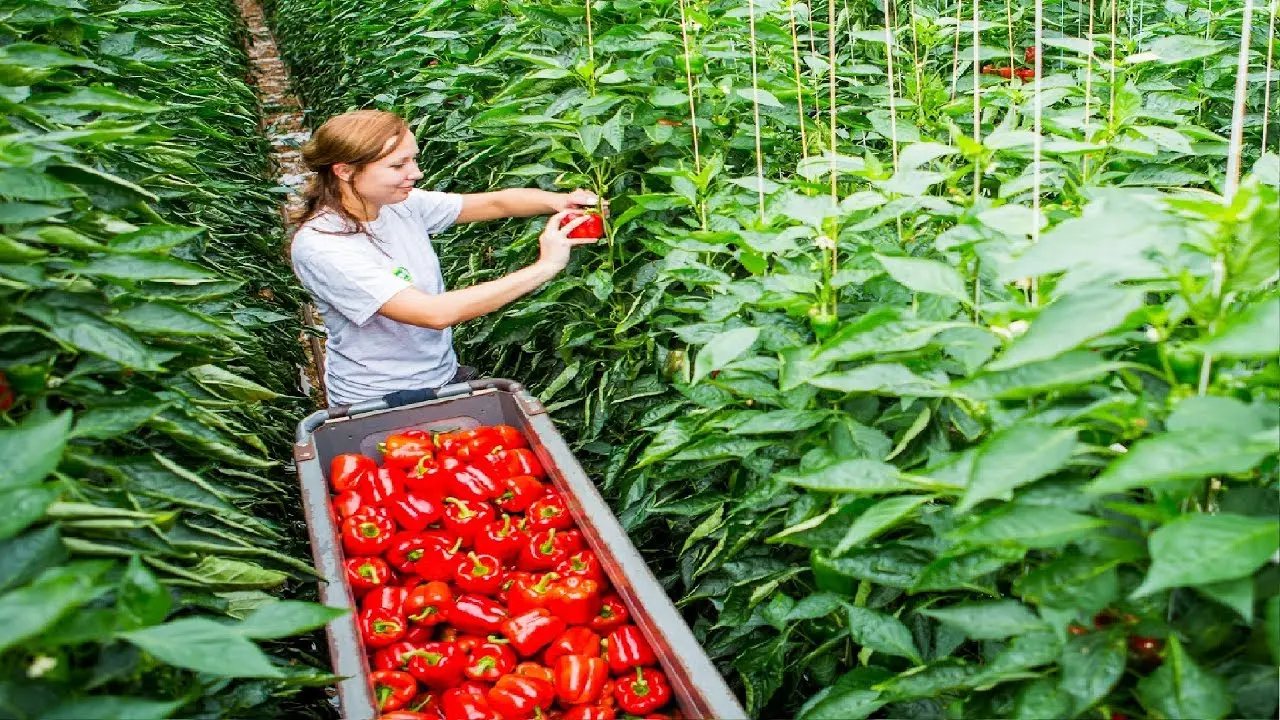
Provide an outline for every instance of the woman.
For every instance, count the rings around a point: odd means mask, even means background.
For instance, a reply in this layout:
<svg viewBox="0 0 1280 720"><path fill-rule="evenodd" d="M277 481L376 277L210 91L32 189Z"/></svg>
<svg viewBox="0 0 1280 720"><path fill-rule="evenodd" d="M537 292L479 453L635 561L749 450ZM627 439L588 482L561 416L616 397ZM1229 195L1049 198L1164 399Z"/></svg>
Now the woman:
<svg viewBox="0 0 1280 720"><path fill-rule="evenodd" d="M303 161L316 174L304 194L305 203L291 247L293 269L316 302L327 330L325 381L330 404L343 405L378 397L396 390L439 387L475 375L469 367L460 369L452 344L452 326L496 310L537 289L565 268L572 246L596 242L567 236L585 217L561 226L569 212L598 204L596 194L581 190L563 194L525 188L475 194L428 192L412 187L423 175L416 163L418 148L413 134L399 117L388 112L365 110L338 115L322 125L303 148ZM553 213L541 235L539 260L497 280L447 292L431 238L454 224Z"/></svg>

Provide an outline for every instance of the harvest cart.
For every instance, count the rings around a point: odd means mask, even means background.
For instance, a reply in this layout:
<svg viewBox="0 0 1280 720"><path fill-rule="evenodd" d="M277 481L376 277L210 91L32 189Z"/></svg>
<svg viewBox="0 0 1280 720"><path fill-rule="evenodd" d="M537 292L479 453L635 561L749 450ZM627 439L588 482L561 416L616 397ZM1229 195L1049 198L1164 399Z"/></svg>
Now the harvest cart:
<svg viewBox="0 0 1280 720"><path fill-rule="evenodd" d="M689 628L559 434L540 402L517 382L501 379L483 379L432 390L402 391L351 406L329 408L310 415L298 425L294 451L316 566L321 575L320 598L326 605L351 611L356 605L343 579L343 552L332 510L325 471L335 454L357 453L377 457L377 444L397 429L412 428L434 431L471 428L483 425L509 424L522 430L556 487L562 493L590 548L598 554L609 578L657 654L670 681L678 707L687 718L746 718L746 714L694 637ZM366 672L365 651L356 626L354 613L347 613L327 626L328 643L336 674L345 678L337 685L342 715L349 720L368 720L377 716Z"/></svg>

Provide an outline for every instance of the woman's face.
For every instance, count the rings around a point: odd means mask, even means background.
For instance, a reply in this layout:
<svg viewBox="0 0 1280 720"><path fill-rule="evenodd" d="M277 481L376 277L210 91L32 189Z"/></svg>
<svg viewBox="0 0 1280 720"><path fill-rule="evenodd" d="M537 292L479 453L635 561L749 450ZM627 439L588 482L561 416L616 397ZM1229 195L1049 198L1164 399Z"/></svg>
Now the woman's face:
<svg viewBox="0 0 1280 720"><path fill-rule="evenodd" d="M389 140L387 144L394 146L391 151L379 160L351 174L352 188L365 202L379 207L402 202L407 199L416 182L424 176L416 162L418 147L413 134L406 132L402 137Z"/></svg>

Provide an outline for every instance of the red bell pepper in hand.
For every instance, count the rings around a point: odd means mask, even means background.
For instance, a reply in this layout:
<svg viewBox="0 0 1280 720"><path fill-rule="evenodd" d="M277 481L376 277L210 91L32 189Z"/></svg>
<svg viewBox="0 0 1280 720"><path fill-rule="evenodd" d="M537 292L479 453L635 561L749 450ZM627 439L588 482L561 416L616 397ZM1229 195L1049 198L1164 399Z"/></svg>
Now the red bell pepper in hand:
<svg viewBox="0 0 1280 720"><path fill-rule="evenodd" d="M479 502L462 500L452 497L445 497L446 506L443 517L444 527L462 540L464 547L469 547L473 544L475 537L484 526L496 520L496 512L493 506L486 502Z"/></svg>
<svg viewBox="0 0 1280 720"><path fill-rule="evenodd" d="M493 556L504 562L508 562L514 559L528 540L528 535L522 530L518 524L512 522L511 516L504 514L501 522L496 521L487 524L476 534L474 542L476 551L482 553Z"/></svg>
<svg viewBox="0 0 1280 720"><path fill-rule="evenodd" d="M371 590L361 601L361 610L367 610L374 608L387 610L396 615L402 615L404 602L410 592L408 588L396 586L385 586Z"/></svg>
<svg viewBox="0 0 1280 720"><path fill-rule="evenodd" d="M439 581L432 581L416 587L408 593L403 606L404 613L409 621L429 626L437 624L447 619L453 603L453 594L447 583Z"/></svg>
<svg viewBox="0 0 1280 720"><path fill-rule="evenodd" d="M521 720L544 714L548 711L555 699L555 690L553 684L537 678L510 674L501 677L488 693L489 705L509 720Z"/></svg>
<svg viewBox="0 0 1280 720"><path fill-rule="evenodd" d="M527 573L516 573L520 576L515 579L507 600L508 610L514 615L522 614L528 610L546 607L549 593L554 583L560 577L554 573L548 573L540 576Z"/></svg>
<svg viewBox="0 0 1280 720"><path fill-rule="evenodd" d="M413 493L405 493L393 497L387 502L391 515L403 530L413 532L420 532L440 520L443 514L443 509L440 504L420 495Z"/></svg>
<svg viewBox="0 0 1280 720"><path fill-rule="evenodd" d="M570 627L552 642L545 652L543 658L545 664L549 667L554 667L559 658L566 655L577 655L587 657L600 657L602 637L586 627Z"/></svg>
<svg viewBox="0 0 1280 720"><path fill-rule="evenodd" d="M365 644L369 648L378 648L387 646L400 640L404 637L407 628L403 616L382 608L371 608L360 613L360 625Z"/></svg>
<svg viewBox="0 0 1280 720"><path fill-rule="evenodd" d="M563 537L557 536L557 530L551 529L534 533L516 558L517 569L533 572L550 570L564 561L570 554L567 542Z"/></svg>
<svg viewBox="0 0 1280 720"><path fill-rule="evenodd" d="M391 545L395 530L394 523L388 519L374 516L364 516L356 515L346 519L342 526L342 538L343 546L347 553L357 556L368 556L379 555Z"/></svg>
<svg viewBox="0 0 1280 720"><path fill-rule="evenodd" d="M583 577L601 582L605 579L602 567L598 557L592 550L582 550L568 556L565 561L559 564L554 570L563 577L576 576Z"/></svg>
<svg viewBox="0 0 1280 720"><path fill-rule="evenodd" d="M468 664L465 670L466 676L474 680L495 681L503 675L511 673L516 667L518 659L514 651L504 642L496 642L491 640L479 643L468 652Z"/></svg>
<svg viewBox="0 0 1280 720"><path fill-rule="evenodd" d="M471 552L458 560L453 573L454 584L462 591L488 596L496 595L503 581L502 563L497 557Z"/></svg>
<svg viewBox="0 0 1280 720"><path fill-rule="evenodd" d="M434 689L445 689L454 687L461 682L466 664L466 657L453 643L443 642L428 642L422 644L417 650L405 655L407 672L428 687Z"/></svg>
<svg viewBox="0 0 1280 720"><path fill-rule="evenodd" d="M579 705L566 711L561 718L561 720L616 720L616 711L611 707L599 705Z"/></svg>
<svg viewBox="0 0 1280 720"><path fill-rule="evenodd" d="M472 502L486 502L499 496L503 491L502 484L481 468L474 465L469 465L457 470L446 482L445 489L448 495L460 499Z"/></svg>
<svg viewBox="0 0 1280 720"><path fill-rule="evenodd" d="M500 627L502 634L510 641L513 648L523 657L530 657L561 635L567 628L566 621L554 616L547 609L541 608L527 611L520 615L511 617L502 623Z"/></svg>
<svg viewBox="0 0 1280 720"><path fill-rule="evenodd" d="M637 666L651 666L657 664L656 655L637 627L632 624L613 630L607 637L607 658L611 669L615 675L622 675Z"/></svg>
<svg viewBox="0 0 1280 720"><path fill-rule="evenodd" d="M528 526L531 532L553 528L560 530L567 530L572 528L574 524L572 517L562 496L553 491L548 493L543 497L531 503L527 510L526 516Z"/></svg>
<svg viewBox="0 0 1280 720"><path fill-rule="evenodd" d="M410 654L421 649L421 644L406 640L402 640L377 650L373 659L373 667L378 670L397 670L402 671L406 670Z"/></svg>
<svg viewBox="0 0 1280 720"><path fill-rule="evenodd" d="M391 434L383 442L378 444L378 449L382 454L382 466L407 471L415 466L424 458L432 458L434 446L428 435L406 432Z"/></svg>
<svg viewBox="0 0 1280 720"><path fill-rule="evenodd" d="M503 492L494 499L499 507L508 512L525 512L531 504L546 495L549 487L531 475L518 475L502 480Z"/></svg>
<svg viewBox="0 0 1280 720"><path fill-rule="evenodd" d="M374 685L375 704L378 710L397 710L403 708L409 704L417 694L418 686L414 677L408 673L392 670L377 670L370 675Z"/></svg>
<svg viewBox="0 0 1280 720"><path fill-rule="evenodd" d="M499 632L501 625L509 616L507 611L503 606L488 598L476 595L465 594L456 598L450 611L448 621L462 632L485 636Z"/></svg>
<svg viewBox="0 0 1280 720"><path fill-rule="evenodd" d="M604 685L608 679L608 666L602 658L577 655L564 655L558 659L555 668L555 682L557 695L562 702L569 705L580 705L594 702L599 699Z"/></svg>
<svg viewBox="0 0 1280 720"><path fill-rule="evenodd" d="M649 668L636 668L634 678L619 679L615 685L614 695L619 706L625 711L634 715L644 715L659 709L668 703L671 697L671 689L663 672Z"/></svg>
<svg viewBox="0 0 1280 720"><path fill-rule="evenodd" d="M500 461L507 471L507 476L529 475L541 480L546 480L547 474L533 451L527 448L517 448L503 451L499 454Z"/></svg>
<svg viewBox="0 0 1280 720"><path fill-rule="evenodd" d="M443 709L445 720L504 720L503 716L489 705L486 692L464 686L445 691L441 696L441 705Z"/></svg>
<svg viewBox="0 0 1280 720"><path fill-rule="evenodd" d="M359 454L347 453L335 456L330 465L330 482L337 493L355 489L357 482L362 476L375 474L378 466L373 459Z"/></svg>
<svg viewBox="0 0 1280 720"><path fill-rule="evenodd" d="M571 625L586 625L598 614L602 606L601 591L601 583L588 578L577 576L570 576L560 580L553 585L547 596L547 609L553 614L561 618Z"/></svg>
<svg viewBox="0 0 1280 720"><path fill-rule="evenodd" d="M355 594L360 595L370 590L386 585L390 578L390 569L382 559L374 557L353 557L345 560L346 579Z"/></svg>
<svg viewBox="0 0 1280 720"><path fill-rule="evenodd" d="M600 611L589 623L589 627L597 632L605 635L626 624L629 620L629 610L617 594L611 593L603 596Z"/></svg>
<svg viewBox="0 0 1280 720"><path fill-rule="evenodd" d="M422 556L412 566L412 571L429 581L446 581L451 580L459 557L459 550L464 542L459 538L455 539L450 546L447 540L436 538L429 541L422 550Z"/></svg>

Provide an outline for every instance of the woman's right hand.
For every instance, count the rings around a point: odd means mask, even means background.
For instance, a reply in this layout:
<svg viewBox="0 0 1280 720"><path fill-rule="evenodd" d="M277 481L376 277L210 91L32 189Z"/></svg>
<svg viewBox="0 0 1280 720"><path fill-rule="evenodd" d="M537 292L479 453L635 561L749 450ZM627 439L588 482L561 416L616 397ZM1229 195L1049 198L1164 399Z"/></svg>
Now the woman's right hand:
<svg viewBox="0 0 1280 720"><path fill-rule="evenodd" d="M597 240L593 238L571 238L567 235L580 225L588 221L588 217L584 215L569 222L562 227L565 218L581 211L564 211L551 216L539 238L540 246L540 255L538 263L559 272L567 266L572 248L577 245L594 244Z"/></svg>

